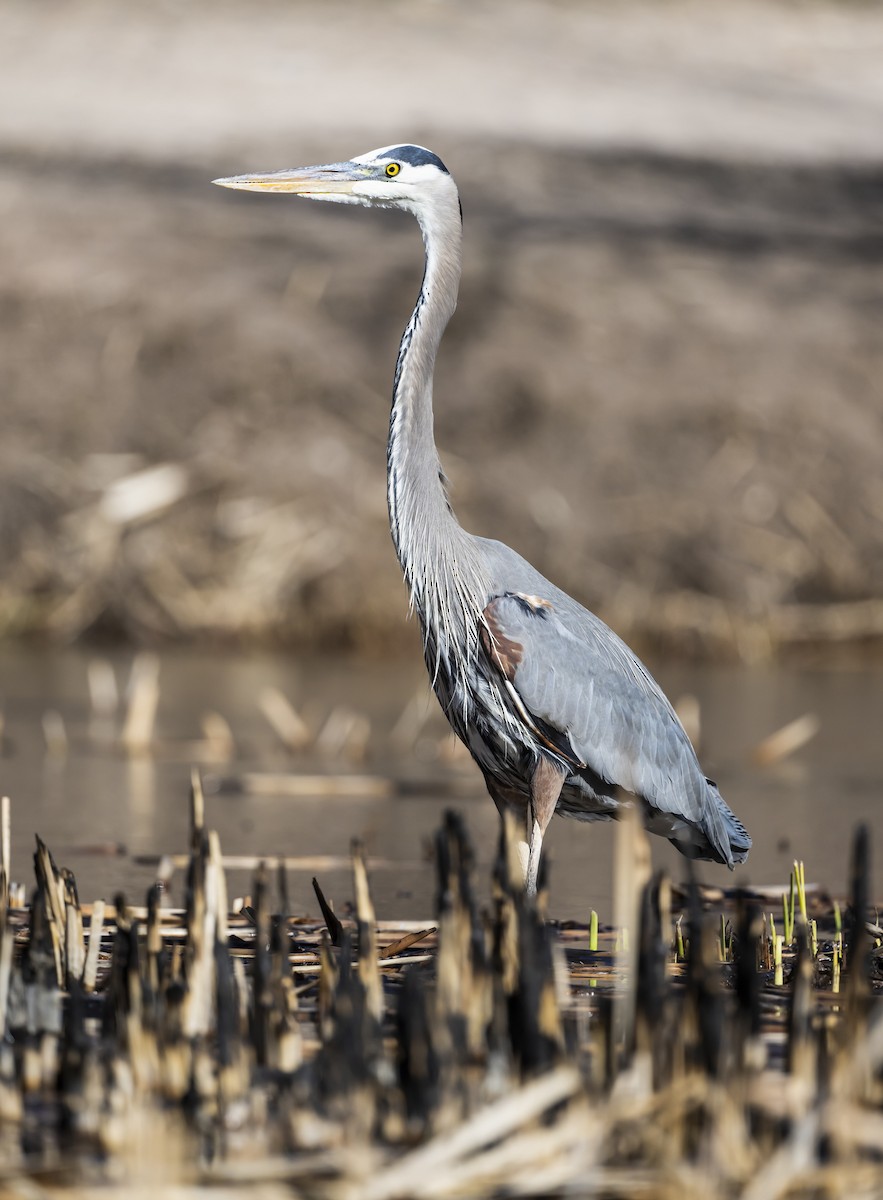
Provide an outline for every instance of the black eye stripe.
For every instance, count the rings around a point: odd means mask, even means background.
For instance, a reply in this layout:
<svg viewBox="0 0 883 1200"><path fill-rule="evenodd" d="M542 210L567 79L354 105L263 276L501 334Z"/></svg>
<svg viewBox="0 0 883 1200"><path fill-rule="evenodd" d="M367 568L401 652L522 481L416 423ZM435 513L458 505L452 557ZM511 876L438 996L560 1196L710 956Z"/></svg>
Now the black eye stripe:
<svg viewBox="0 0 883 1200"><path fill-rule="evenodd" d="M442 172L448 174L447 168L438 156L422 147L411 145L404 145L391 148L384 155L403 163L413 166L432 165Z"/></svg>

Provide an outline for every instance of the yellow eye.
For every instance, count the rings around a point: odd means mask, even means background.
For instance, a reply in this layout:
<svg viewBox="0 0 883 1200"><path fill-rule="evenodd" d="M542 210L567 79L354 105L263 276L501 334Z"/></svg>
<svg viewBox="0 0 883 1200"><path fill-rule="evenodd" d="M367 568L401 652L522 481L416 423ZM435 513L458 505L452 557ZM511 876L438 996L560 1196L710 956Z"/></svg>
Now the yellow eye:
<svg viewBox="0 0 883 1200"><path fill-rule="evenodd" d="M398 175L401 169L400 164L391 161L386 167L385 172L388 177L392 178Z"/></svg>

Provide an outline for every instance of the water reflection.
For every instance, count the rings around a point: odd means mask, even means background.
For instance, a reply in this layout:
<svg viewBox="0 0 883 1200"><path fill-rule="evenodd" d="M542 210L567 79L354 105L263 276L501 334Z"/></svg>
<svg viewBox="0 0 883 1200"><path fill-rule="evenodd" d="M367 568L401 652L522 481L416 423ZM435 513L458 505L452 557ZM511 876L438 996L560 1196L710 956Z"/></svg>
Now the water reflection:
<svg viewBox="0 0 883 1200"><path fill-rule="evenodd" d="M419 664L291 660L279 654L239 654L170 650L162 656L155 754L127 758L103 729L97 738L87 684L90 654L85 651L44 652L10 646L0 650L0 690L5 726L0 788L13 798L13 875L30 883L34 832L45 838L60 862L74 869L84 899L124 892L139 902L156 871L135 858L185 850L190 766L204 739L202 717L208 710L222 715L232 732L235 756L230 765L202 764L206 778L243 771L336 771L354 768L310 752L294 758L284 750L259 709L261 691L273 685L290 697L313 730L340 704L370 718L368 758L357 769L408 783L413 794L391 797L246 795L234 791L208 795L207 819L229 854L346 854L352 837L361 837L371 853L396 860L396 868L374 873L373 886L379 915L425 917L432 911L434 880L425 852L446 806L466 814L484 878L494 854L497 817L469 760L447 754L446 725L428 700L424 727L418 697L428 690ZM695 668L656 662L651 665L669 696L695 695L701 715L702 762L755 838L751 858L733 874L702 863L699 873L707 882L785 882L794 856L805 859L808 879L843 890L852 829L861 820L876 830L883 788L883 746L879 734L883 672L878 669L785 669ZM553 914L585 920L590 907L609 917L611 902L612 829L555 820L546 841L554 863ZM766 770L751 764L751 749L770 732L807 711L820 718L819 735L791 758ZM50 709L62 715L68 752L47 753L42 717ZM297 911L317 912L308 874L292 874L289 892ZM349 874L341 869L321 876L324 889L339 905L350 896ZM653 838L654 862L681 878L684 861L666 843ZM121 690L131 667L131 655L118 653L111 660ZM232 874L231 895L248 891L247 873ZM123 844L125 856L94 852ZM883 873L878 865L874 886L883 895ZM180 900L180 879L173 881L173 899Z"/></svg>

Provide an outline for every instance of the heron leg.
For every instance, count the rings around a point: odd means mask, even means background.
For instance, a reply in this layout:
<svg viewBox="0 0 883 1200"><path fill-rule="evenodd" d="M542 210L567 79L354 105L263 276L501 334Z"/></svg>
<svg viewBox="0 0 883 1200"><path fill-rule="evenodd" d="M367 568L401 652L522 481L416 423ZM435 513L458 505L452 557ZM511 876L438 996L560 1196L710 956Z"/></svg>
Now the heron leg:
<svg viewBox="0 0 883 1200"><path fill-rule="evenodd" d="M500 816L501 822L505 822L505 813L514 811L519 813L519 823L525 834L516 841L516 848L521 868L522 878L526 885L529 859L529 834L530 810L529 806L525 806L524 797L513 790L501 789L490 776L485 776L486 785Z"/></svg>
<svg viewBox="0 0 883 1200"><path fill-rule="evenodd" d="M531 782L530 814L532 819L526 879L526 893L531 896L536 895L540 859L544 834L547 827L556 808L565 777L565 773L549 759L541 755L538 760Z"/></svg>

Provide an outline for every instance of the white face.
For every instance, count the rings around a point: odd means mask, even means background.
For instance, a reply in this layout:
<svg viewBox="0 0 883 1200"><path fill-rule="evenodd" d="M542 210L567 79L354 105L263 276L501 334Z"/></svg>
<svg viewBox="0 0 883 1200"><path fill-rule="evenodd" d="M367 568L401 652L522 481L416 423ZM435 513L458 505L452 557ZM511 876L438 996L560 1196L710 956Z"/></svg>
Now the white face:
<svg viewBox="0 0 883 1200"><path fill-rule="evenodd" d="M355 202L386 207L402 207L410 209L419 199L437 188L452 184L451 177L434 154L422 147L397 145L373 150L352 160L353 164L362 164L371 170L371 175L362 182L353 183L352 194Z"/></svg>

